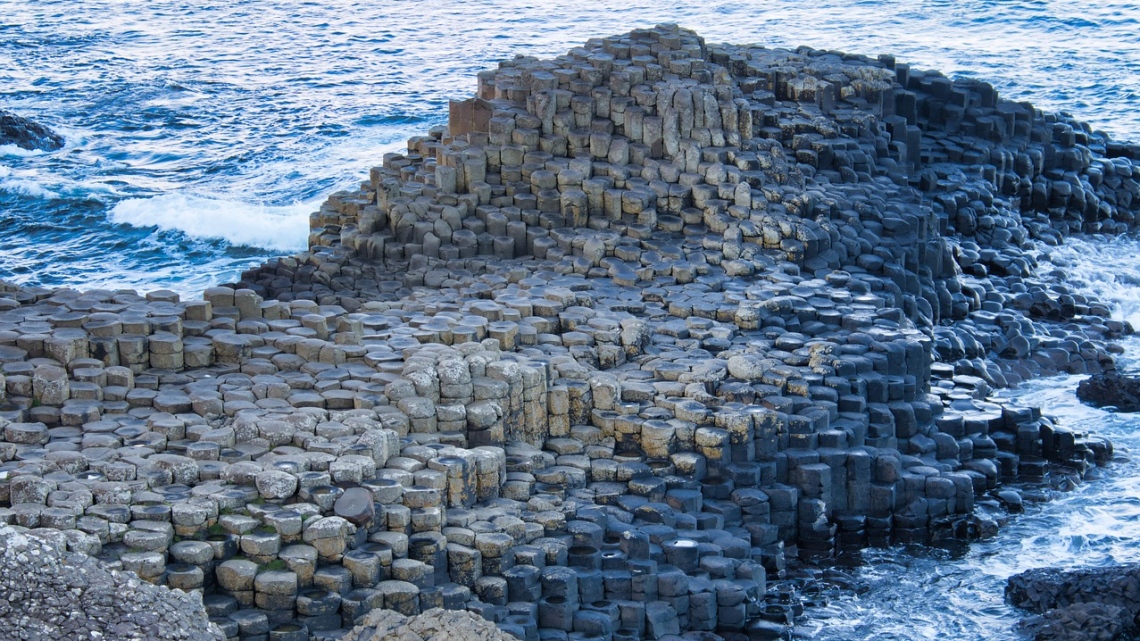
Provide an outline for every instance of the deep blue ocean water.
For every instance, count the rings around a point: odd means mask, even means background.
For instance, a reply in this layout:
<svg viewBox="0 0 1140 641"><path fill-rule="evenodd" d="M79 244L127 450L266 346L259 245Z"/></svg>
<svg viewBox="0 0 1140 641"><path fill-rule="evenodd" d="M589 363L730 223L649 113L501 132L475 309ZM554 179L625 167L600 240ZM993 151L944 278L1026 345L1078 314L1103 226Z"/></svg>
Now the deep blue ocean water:
<svg viewBox="0 0 1140 641"><path fill-rule="evenodd" d="M916 66L989 79L1007 96L1070 111L1118 137L1140 139L1140 9L1128 2L964 0L900 2L825 0L631 2L394 0L366 3L338 0L241 3L228 0L124 2L120 0L0 0L0 106L56 127L67 136L67 148L53 154L33 154L0 146L0 278L46 285L170 288L189 293L234 278L242 267L306 246L307 215L331 191L353 185L388 151L446 119L447 100L472 95L477 71L516 54L555 56L589 39L668 21L698 30L709 41L834 49L867 54L892 53Z"/></svg>
<svg viewBox="0 0 1140 641"><path fill-rule="evenodd" d="M695 29L710 41L895 54L904 63L992 81L1005 96L1072 113L1118 138L1140 141L1140 8L1131 3L1006 0L880 1L626 2L620 3L409 0L239 3L228 1L0 0L0 106L55 127L67 137L66 149L48 155L0 146L0 278L31 284L196 291L235 278L241 269L305 247L308 215L329 192L361 182L386 151L446 120L448 98L467 98L475 89L475 72L516 54L555 56L591 38L670 21ZM1077 426L1112 437L1122 455L1104 477L1014 520L997 539L974 545L966 555L894 550L870 553L858 576L873 589L818 612L803 634L822 639L1012 639L1018 614L1003 603L1002 588L1007 575L1040 564L1088 566L1140 560L1140 463L1128 455L1140 449L1135 419L1081 407L1072 397L1076 378L1036 382L1015 393ZM1050 259L1078 290L1102 296L1115 306L1116 315L1140 327L1140 241L1121 239L1098 243L1075 241L1053 251ZM1136 365L1139 343L1129 343L1124 365Z"/></svg>

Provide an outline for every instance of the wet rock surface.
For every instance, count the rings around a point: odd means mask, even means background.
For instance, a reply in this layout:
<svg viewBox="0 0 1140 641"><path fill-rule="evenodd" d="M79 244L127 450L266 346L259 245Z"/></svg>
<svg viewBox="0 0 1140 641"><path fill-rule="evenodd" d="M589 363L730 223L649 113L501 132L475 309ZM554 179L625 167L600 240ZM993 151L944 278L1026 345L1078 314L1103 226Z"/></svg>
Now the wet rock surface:
<svg viewBox="0 0 1140 641"><path fill-rule="evenodd" d="M0 145L6 145L11 144L27 150L55 151L63 147L64 141L63 137L42 124L4 110L0 109Z"/></svg>
<svg viewBox="0 0 1140 641"><path fill-rule="evenodd" d="M1035 569L1010 577L1007 583L1006 597L1013 605L1037 614L1023 622L1024 630L1037 640L1132 639L1137 631L1136 617L1140 610L1140 566L1128 565L1119 567L1064 570L1052 568Z"/></svg>
<svg viewBox="0 0 1140 641"><path fill-rule="evenodd" d="M1080 383L1077 389L1077 397L1083 402L1096 407L1112 407L1121 412L1135 412L1140 411L1140 377L1111 373L1092 376Z"/></svg>
<svg viewBox="0 0 1140 641"><path fill-rule="evenodd" d="M1073 233L1118 233L1134 228L1140 193L1135 151L1069 118L1001 100L990 85L912 69L889 58L707 44L693 32L667 25L592 41L556 59L515 58L479 75L478 96L452 104L450 124L409 140L407 153L387 155L358 191L336 193L311 217L310 251L274 260L190 301L172 292L86 291L5 287L0 298L0 521L60 533L67 546L153 583L201 593L206 612L228 639L338 639L378 609L409 617L434 608L472 612L520 640L780 638L803 611L803 600L783 584L795 562L828 563L845 549L990 536L997 527L992 510L1019 510L1022 496L1007 486L1073 480L1111 459L1112 444L990 395L996 389L1043 374L1113 372L1111 342L1132 331L1100 305L1036 273L1036 251Z"/></svg>

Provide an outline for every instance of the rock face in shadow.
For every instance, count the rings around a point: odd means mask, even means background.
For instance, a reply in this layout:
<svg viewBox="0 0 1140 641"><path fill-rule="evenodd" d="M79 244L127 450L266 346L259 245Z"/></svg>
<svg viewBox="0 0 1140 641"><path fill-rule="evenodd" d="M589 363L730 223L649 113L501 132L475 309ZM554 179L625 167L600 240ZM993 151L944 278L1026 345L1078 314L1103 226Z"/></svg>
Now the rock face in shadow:
<svg viewBox="0 0 1140 641"><path fill-rule="evenodd" d="M200 596L145 583L132 573L107 570L96 560L83 554L67 552L67 537L57 530L39 530L34 534L26 530L3 526L0 530L0 630L4 639L146 639L170 641L220 641L225 638L217 627L208 621Z"/></svg>
<svg viewBox="0 0 1140 641"><path fill-rule="evenodd" d="M0 110L0 145L13 144L27 150L55 151L63 147L64 141L63 137L43 125L36 122L4 110Z"/></svg>
<svg viewBox="0 0 1140 641"><path fill-rule="evenodd" d="M1104 407L1111 406L1122 412L1135 412L1140 411L1140 377L1122 375L1112 372L1104 374L1097 374L1080 383L1077 390L1077 396L1082 402L1097 407Z"/></svg>
<svg viewBox="0 0 1140 641"><path fill-rule="evenodd" d="M1135 617L1140 610L1140 565L1133 564L1111 568L1093 568L1066 571L1053 568L1039 568L1010 577L1007 583L1006 596L1010 603L1037 615L1022 621L1022 629L1038 641L1067 641L1132 639L1136 631Z"/></svg>

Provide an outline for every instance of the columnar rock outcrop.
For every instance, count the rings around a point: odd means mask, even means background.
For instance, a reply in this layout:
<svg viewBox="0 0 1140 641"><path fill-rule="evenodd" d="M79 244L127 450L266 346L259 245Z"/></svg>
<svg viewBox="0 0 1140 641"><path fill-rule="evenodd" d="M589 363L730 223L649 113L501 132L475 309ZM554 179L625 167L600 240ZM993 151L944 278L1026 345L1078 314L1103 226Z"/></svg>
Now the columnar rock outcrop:
<svg viewBox="0 0 1140 641"><path fill-rule="evenodd" d="M389 154L358 191L334 194L313 218L309 252L275 259L192 302L172 293L13 289L0 298L0 355L7 406L0 449L0 515L11 524L59 530L70 549L96 555L151 582L202 592L206 610L229 638L334 638L377 607L411 616L430 608L470 609L523 640L778 636L797 608L766 588L791 558L826 561L844 548L977 535L995 526L973 508L1008 481L1042 482L1052 467L1077 475L1111 457L1111 445L989 396L991 390L1040 374L1113 370L1110 341L1130 331L1103 307L1035 274L1035 248L1073 233L1132 229L1140 202L1140 148L1116 143L1072 120L1001 100L990 85L919 72L893 61L816 51L709 45L690 31L663 26L596 41L553 60L517 58L479 75L478 97L453 104L449 125L410 139L407 154Z"/></svg>

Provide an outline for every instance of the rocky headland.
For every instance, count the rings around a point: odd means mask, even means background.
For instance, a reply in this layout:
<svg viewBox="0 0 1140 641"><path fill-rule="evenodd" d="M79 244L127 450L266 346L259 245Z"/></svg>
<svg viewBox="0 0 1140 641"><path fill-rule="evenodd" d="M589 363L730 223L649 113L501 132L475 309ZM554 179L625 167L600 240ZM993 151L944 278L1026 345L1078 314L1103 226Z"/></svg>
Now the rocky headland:
<svg viewBox="0 0 1140 641"><path fill-rule="evenodd" d="M1043 374L1113 372L1112 341L1132 331L1098 303L1036 273L1037 250L1073 234L1116 234L1134 229L1140 202L1140 146L1117 143L1068 116L1001 99L990 84L911 69L889 57L709 44L690 30L661 26L590 42L554 59L515 58L479 74L476 97L452 103L449 124L408 140L407 153L386 155L358 190L334 194L312 217L308 252L274 260L192 301L170 292L86 291L9 287L0 298L0 358L4 395L0 479L0 538L42 537L154 584L200 594L205 612L229 640L374 638L381 627L426 639L453 620L404 621L434 608L470 611L524 641L780 638L803 608L781 583L791 562L827 563L845 549L985 536L1003 509L1020 505L1014 485L1074 480L1111 458L1111 444L989 395L993 390Z"/></svg>

